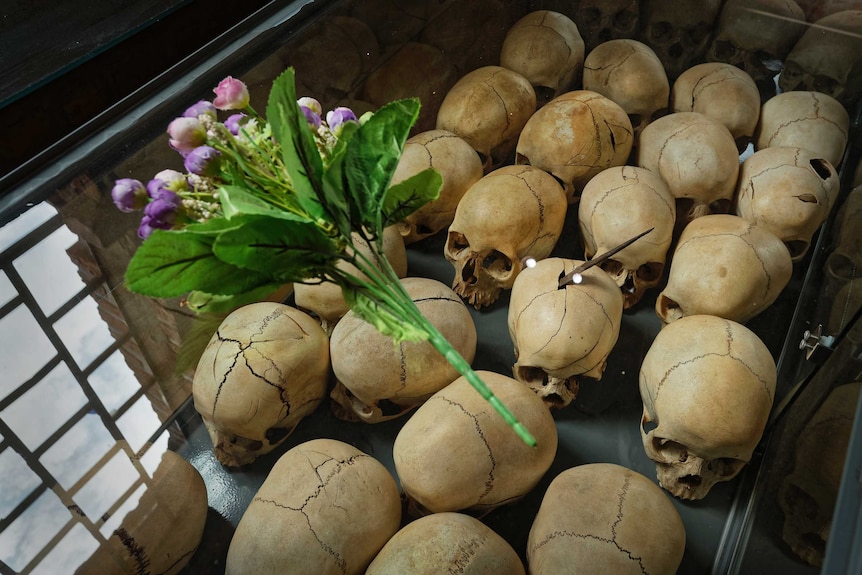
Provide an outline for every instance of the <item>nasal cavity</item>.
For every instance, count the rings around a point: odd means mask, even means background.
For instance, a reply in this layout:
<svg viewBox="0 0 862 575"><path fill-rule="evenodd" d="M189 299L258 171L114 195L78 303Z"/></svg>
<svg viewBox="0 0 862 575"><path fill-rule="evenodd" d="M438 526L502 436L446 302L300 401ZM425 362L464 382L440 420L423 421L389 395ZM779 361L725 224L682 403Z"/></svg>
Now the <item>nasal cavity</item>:
<svg viewBox="0 0 862 575"><path fill-rule="evenodd" d="M681 484L690 487L697 487L701 485L702 481L701 476L697 475L686 475L679 478L678 481Z"/></svg>

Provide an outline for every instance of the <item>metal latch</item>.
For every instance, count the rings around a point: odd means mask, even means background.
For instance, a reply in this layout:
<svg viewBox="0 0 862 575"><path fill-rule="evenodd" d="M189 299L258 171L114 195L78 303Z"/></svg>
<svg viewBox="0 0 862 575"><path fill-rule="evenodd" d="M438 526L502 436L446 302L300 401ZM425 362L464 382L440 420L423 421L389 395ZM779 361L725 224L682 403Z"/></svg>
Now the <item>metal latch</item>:
<svg viewBox="0 0 862 575"><path fill-rule="evenodd" d="M799 345L799 350L805 350L805 355L807 360L812 361L818 364L822 364L829 356L833 350L831 347L836 340L833 336L826 336L822 335L822 325L818 325L814 331L806 330Z"/></svg>

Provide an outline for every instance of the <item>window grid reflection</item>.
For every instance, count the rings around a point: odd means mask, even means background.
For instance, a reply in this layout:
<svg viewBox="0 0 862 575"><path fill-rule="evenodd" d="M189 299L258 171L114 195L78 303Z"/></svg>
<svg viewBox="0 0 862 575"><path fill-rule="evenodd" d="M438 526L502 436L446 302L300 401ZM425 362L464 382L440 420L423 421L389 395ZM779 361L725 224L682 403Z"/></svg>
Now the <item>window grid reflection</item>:
<svg viewBox="0 0 862 575"><path fill-rule="evenodd" d="M23 496L19 493L7 508L12 510L0 519L0 575L29 573L42 568L39 564L44 558L62 556L67 545L60 545L70 534L85 531L98 543L104 542L111 532L101 533L101 527L119 522L120 518L112 516L136 505L131 498L152 480L140 460L154 440L163 436L173 418L160 425L157 415L150 439L135 453L117 423L118 419L129 412L157 383L153 380L140 382L137 388L109 409L87 379L131 338L130 333L114 334L107 346L83 357L88 365L80 365L54 325L76 311L90 297L98 298L98 293L105 293L101 278L86 285L76 276L81 288L67 288L62 293L75 295L56 306L46 316L25 280L12 263L63 226L58 214L42 222L30 233L10 244L0 255L0 270L6 283L10 283L15 293L0 303L0 322L17 310L27 309L53 349L53 354L42 354L36 373L25 380L11 382L14 388L0 398L0 454L11 448L26 462L27 469L37 476L38 485ZM37 446L27 445L7 423L4 413L9 414L15 402L49 376L52 371L61 366L68 369L72 379L84 395L83 404L78 403L72 413L66 412L60 417L65 421L50 421L51 426L58 426ZM113 447L105 453L71 485L64 487L40 460L50 448L66 437L86 416L97 417L113 443ZM115 456L123 457L131 467L134 477L115 501L106 502L106 511L98 517L87 517L75 499L88 490L87 482L96 478ZM27 513L45 501L45 497L54 497L69 511L67 520L50 524L51 540L41 541L42 549L21 555L15 550L8 553L3 542L16 540L16 521L21 525L34 521ZM162 451L166 446L166 441L156 441ZM37 416L50 418L52 414L43 413ZM53 256L67 256L61 250Z"/></svg>

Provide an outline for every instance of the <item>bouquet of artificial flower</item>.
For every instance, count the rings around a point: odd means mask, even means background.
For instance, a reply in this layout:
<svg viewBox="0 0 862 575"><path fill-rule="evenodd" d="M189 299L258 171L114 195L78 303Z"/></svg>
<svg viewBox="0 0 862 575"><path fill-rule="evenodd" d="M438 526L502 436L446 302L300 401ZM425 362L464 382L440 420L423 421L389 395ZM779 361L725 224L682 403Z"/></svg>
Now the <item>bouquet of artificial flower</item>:
<svg viewBox="0 0 862 575"><path fill-rule="evenodd" d="M438 330L420 313L382 253L382 229L399 221L438 195L443 178L431 168L390 187L390 182L409 132L419 115L418 99L394 101L358 119L348 108L335 108L323 118L320 104L312 98L296 98L293 69L286 70L273 84L264 118L250 108L248 90L241 81L228 77L217 86L213 103L201 101L169 124L170 145L182 155L187 174L165 169L147 184L131 179L118 179L111 193L115 203L123 211L144 210L138 234L144 240L126 269L126 286L133 291L153 297L187 296L190 306L199 311L225 310L258 300L288 282L336 282L355 313L397 341L428 341L492 404L527 444L536 441L490 390ZM367 277L358 277L336 266L344 259ZM219 123L216 110L242 110ZM371 259L357 249L356 240L369 246Z"/></svg>

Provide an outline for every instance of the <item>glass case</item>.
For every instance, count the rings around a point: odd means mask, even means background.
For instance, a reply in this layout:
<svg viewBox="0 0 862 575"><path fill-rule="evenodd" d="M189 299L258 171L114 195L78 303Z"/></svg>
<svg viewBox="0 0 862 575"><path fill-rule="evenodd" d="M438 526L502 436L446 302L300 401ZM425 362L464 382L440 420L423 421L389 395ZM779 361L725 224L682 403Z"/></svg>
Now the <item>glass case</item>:
<svg viewBox="0 0 862 575"><path fill-rule="evenodd" d="M183 573L223 573L232 533L274 463L292 447L321 436L349 443L383 463L396 479L391 445L410 414L383 423L348 422L336 416L326 401L275 449L252 463L231 469L220 464L192 397L193 374L201 351L224 316L196 315L182 299L160 301L130 292L124 287L124 269L142 240L136 235L141 215L118 212L111 199L111 188L117 178L137 178L145 181L166 167L182 170L182 159L167 145L167 123L199 99L212 99L212 88L227 75L241 78L250 87L252 107L264 110L271 81L287 66L294 66L299 84L325 106L350 105L358 114L394 99L419 95L424 108L415 132L434 129L436 108L456 80L473 69L497 64L507 30L524 15L539 9L560 11L575 20L585 41L585 53L611 37L649 40L646 18L655 18L662 2L617 3L626 5L612 14L590 2L384 0L274 2L97 119L97 127L60 156L47 150L27 167L0 180L0 573L72 573L121 531L138 505L170 507L185 497L169 493L148 497L182 465L165 453L178 454L202 477L208 505L200 545L179 549L159 538ZM684 501L664 492L672 502L686 529L685 550L678 573L854 573L859 567L859 106L849 104L849 142L840 161L840 196L776 301L745 324L763 341L778 366L773 411L753 458L734 479L716 484L702 500ZM588 463L616 463L657 482L655 465L645 454L641 433L640 363L664 324L655 314L660 285L623 313L618 337L600 379L582 378L574 402L553 412L560 442L555 460L539 484L522 499L493 510L480 518L507 541L526 564L527 536L548 485L563 470ZM469 309L477 330L475 369L510 375L516 361L507 323L509 292L483 310ZM407 245L408 275L435 279L450 286L455 272L443 255L446 232ZM577 204L571 204L552 256L583 260ZM708 27L691 39L692 47L666 49L668 56L693 49L697 39L715 38L721 25L718 1ZM417 46L428 47L439 59L412 55L417 60L397 68L392 64ZM169 520L153 518L155 533L177 529ZM197 480L171 487L190 494ZM271 298L294 304L289 290ZM368 88L367 78L377 77L379 89Z"/></svg>

